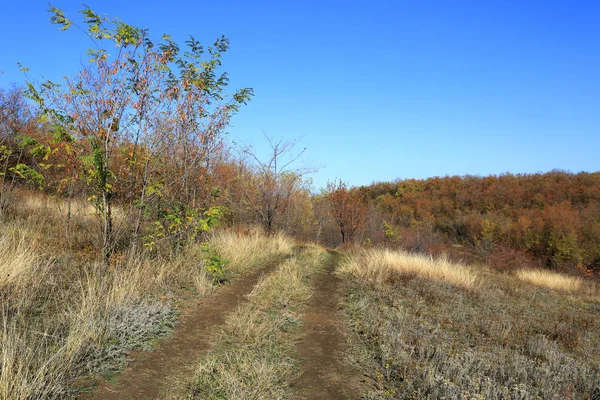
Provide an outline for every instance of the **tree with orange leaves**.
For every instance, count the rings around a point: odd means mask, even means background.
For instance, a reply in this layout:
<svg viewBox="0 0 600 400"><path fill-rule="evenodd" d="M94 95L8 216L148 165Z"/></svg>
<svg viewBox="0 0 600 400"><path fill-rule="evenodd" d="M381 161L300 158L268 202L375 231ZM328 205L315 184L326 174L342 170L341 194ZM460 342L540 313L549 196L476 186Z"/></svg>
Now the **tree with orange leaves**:
<svg viewBox="0 0 600 400"><path fill-rule="evenodd" d="M346 245L352 242L356 233L365 223L367 211L367 202L363 193L358 188L348 188L347 184L340 180L336 180L327 182L326 197L329 201L330 207L330 212L338 225L342 238L342 243Z"/></svg>

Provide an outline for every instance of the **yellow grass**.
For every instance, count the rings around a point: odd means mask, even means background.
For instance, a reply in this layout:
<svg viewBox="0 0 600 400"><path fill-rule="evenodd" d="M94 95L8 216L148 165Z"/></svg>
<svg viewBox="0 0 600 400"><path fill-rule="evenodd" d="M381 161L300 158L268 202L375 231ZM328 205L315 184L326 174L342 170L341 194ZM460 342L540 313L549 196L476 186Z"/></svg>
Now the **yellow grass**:
<svg viewBox="0 0 600 400"><path fill-rule="evenodd" d="M177 258L168 260L150 259L140 257L124 260L108 272L102 264L66 264L42 252L38 243L40 235L29 227L18 223L0 224L0 336L0 399L61 398L67 396L66 388L80 372L82 357L88 354L90 347L101 343L107 328L107 316L114 310L125 308L137 301L158 302L160 294L168 296L172 289L191 284L201 295L211 292L214 287L203 266L199 250L187 249Z"/></svg>
<svg viewBox="0 0 600 400"><path fill-rule="evenodd" d="M294 244L291 239L280 233L270 236L258 229L253 229L246 233L227 231L219 231L212 237L210 241L219 255L228 261L227 268L234 272L242 272L251 269L259 264L264 263L266 259L275 255L291 254Z"/></svg>
<svg viewBox="0 0 600 400"><path fill-rule="evenodd" d="M69 209L69 205L67 200L63 198L49 196L42 193L38 193L27 190L15 190L15 196L18 202L19 209L24 212L35 213L44 213L53 218L66 218ZM71 198L70 210L72 218L91 219L96 218L98 211L91 202L80 196ZM111 212L115 223L121 223L127 219L127 213L118 205L113 205Z"/></svg>
<svg viewBox="0 0 600 400"><path fill-rule="evenodd" d="M0 399L68 398L72 393L68 391L74 380L86 372L87 361L117 328L114 315L121 312L128 313L134 318L145 318L144 310L167 302L185 288L185 294L192 287L202 296L216 290L212 278L204 268L205 252L196 244L191 244L176 255L170 254L165 258L123 253L116 254L109 269L97 262L92 244L97 232L93 206L82 198L72 203L71 244L66 243L66 204L63 200L24 190L18 193L18 200L15 204L15 219L0 224ZM257 230L244 235L224 232L214 235L214 246L222 256L230 261L229 268L238 273L256 267L274 255L292 254L293 242L282 235L268 236ZM127 220L121 209L116 209L117 220Z"/></svg>
<svg viewBox="0 0 600 400"><path fill-rule="evenodd" d="M546 270L540 270L525 269L517 271L516 276L523 281L539 286L555 290L571 293L577 292L583 288L583 280L577 277L568 276Z"/></svg>
<svg viewBox="0 0 600 400"><path fill-rule="evenodd" d="M462 264L450 262L445 256L437 258L418 254L414 254L402 251L394 251L386 249L371 249L360 253L348 256L340 265L340 272L347 273L366 280L383 283L395 274L410 275L415 275L423 278L448 282L458 286L469 288L473 287L478 277L478 273L472 269Z"/></svg>
<svg viewBox="0 0 600 400"><path fill-rule="evenodd" d="M30 246L28 246L26 237L22 235L15 236L3 235L0 238L0 291L9 286L20 288L28 284L31 280L34 273L34 266L39 257L32 251Z"/></svg>

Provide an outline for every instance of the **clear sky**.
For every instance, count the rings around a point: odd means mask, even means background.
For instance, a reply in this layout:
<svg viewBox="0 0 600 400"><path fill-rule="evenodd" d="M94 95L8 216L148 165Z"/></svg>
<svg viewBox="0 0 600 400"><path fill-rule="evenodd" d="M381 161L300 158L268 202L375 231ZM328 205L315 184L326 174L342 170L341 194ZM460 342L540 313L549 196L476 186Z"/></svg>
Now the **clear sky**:
<svg viewBox="0 0 600 400"><path fill-rule="evenodd" d="M95 11L117 17L136 26L147 28L155 38L166 32L181 44L190 34L207 44L223 33L232 40L223 64L230 75L232 87L254 87L256 96L234 119L230 137L261 146L263 129L270 137L301 138L309 163L326 165L313 176L317 188L336 176L355 185L405 178L469 174L530 173L558 168L573 171L600 171L600 2L596 1L333 1L192 1L86 0ZM81 32L61 32L48 22L47 0L1 1L0 12L0 86L25 82L16 65L18 61L31 68L30 77L56 78L76 72L89 44ZM74 18L81 5L77 1L57 0L52 3Z"/></svg>

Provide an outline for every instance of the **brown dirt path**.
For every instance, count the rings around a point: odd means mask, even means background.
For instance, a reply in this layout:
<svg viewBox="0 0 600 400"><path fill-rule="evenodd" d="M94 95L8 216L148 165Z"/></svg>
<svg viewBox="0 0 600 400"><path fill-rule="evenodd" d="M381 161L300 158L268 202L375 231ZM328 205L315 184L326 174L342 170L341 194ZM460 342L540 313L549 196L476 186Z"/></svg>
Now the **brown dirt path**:
<svg viewBox="0 0 600 400"><path fill-rule="evenodd" d="M298 399L326 399L330 400L347 399L358 399L360 395L360 387L361 375L350 366L346 359L345 352L347 346L344 333L346 326L344 321L345 317L341 309L342 289L341 280L334 274L334 270L340 256L338 252L330 252L330 259L325 271L316 276L314 287L315 292L308 306L304 317L302 330L303 338L297 348L298 359L301 360L301 375L292 384Z"/></svg>
<svg viewBox="0 0 600 400"><path fill-rule="evenodd" d="M267 267L246 276L237 279L222 288L214 295L202 300L198 306L193 309L184 311L174 332L173 337L160 344L150 353L144 353L116 377L117 383L103 382L92 395L82 394L79 398L83 400L123 400L132 399L139 400L163 398L169 392L169 388L172 383L172 377L182 374L189 375L189 371L194 367L194 362L212 346L219 326L223 324L228 313L235 310L238 306L246 301L245 296L249 294L262 275L266 274L274 270L281 260L277 260Z"/></svg>

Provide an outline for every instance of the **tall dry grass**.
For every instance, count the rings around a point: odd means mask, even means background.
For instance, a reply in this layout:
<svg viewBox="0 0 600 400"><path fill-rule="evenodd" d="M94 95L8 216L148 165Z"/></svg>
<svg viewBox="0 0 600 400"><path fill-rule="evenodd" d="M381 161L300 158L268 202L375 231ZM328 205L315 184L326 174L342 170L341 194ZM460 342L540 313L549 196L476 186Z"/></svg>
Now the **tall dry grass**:
<svg viewBox="0 0 600 400"><path fill-rule="evenodd" d="M98 211L91 202L80 196L75 196L69 201L63 198L50 196L40 192L34 192L24 189L15 189L14 198L18 201L18 210L22 213L45 213L57 220L64 218L70 213L71 218L78 219L93 219L97 217ZM127 213L123 208L115 203L111 211L115 224L123 223L127 218Z"/></svg>
<svg viewBox="0 0 600 400"><path fill-rule="evenodd" d="M133 333L139 342L126 345L142 345L144 337L152 332L130 332L130 327L122 324L122 317L116 314L129 314L128 320L144 325L149 309L161 308L163 316L170 317L175 312L170 306L164 305L159 297L169 296L175 288L192 283L200 294L214 290L200 258L191 257L192 251L172 260L150 260L140 256L126 260L108 272L101 263L75 266L64 264L66 260L56 259L39 251L39 245L27 229L14 224L4 224L0 240L0 306L2 317L0 336L0 399L65 398L73 396L72 386L76 379L89 372L99 372L109 364L123 362L105 353L102 347L110 340L130 341ZM90 365L96 365L98 371L90 371Z"/></svg>
<svg viewBox="0 0 600 400"><path fill-rule="evenodd" d="M172 299L183 294L205 295L215 290L212 279L204 267L205 252L193 245L168 258L150 258L140 254L121 253L108 271L97 259L98 252L93 247L96 225L93 207L84 201L74 200L70 222L66 224L66 205L64 201L33 192L20 191L10 220L0 222L0 400L69 398L74 395L73 385L82 375L117 369L125 363L125 352L138 346L145 349L148 342L171 326L176 315ZM69 242L65 227L72 228Z"/></svg>
<svg viewBox="0 0 600 400"><path fill-rule="evenodd" d="M293 240L281 233L269 236L260 229L253 229L245 233L225 230L216 232L209 241L219 255L227 260L227 268L235 273L241 273L249 270L275 256L287 255L292 253L294 246Z"/></svg>
<svg viewBox="0 0 600 400"><path fill-rule="evenodd" d="M4 235L0 236L0 268L2 272L0 275L0 290L4 291L9 288L18 289L22 289L31 282L37 272L36 263L40 262L39 258L32 249L24 232L17 231L15 235Z"/></svg>
<svg viewBox="0 0 600 400"><path fill-rule="evenodd" d="M14 224L5 224L0 240L0 268L1 284L0 306L2 310L2 330L0 334L0 358L1 362L0 385L0 398L7 399L51 398L65 396L66 392L65 383L72 379L74 366L82 356L82 352L89 340L93 341L97 339L98 329L85 319L89 312L89 300L75 289L70 294L59 280L64 271L58 271L58 264L36 251L36 239L27 229Z"/></svg>
<svg viewBox="0 0 600 400"><path fill-rule="evenodd" d="M546 270L534 269L524 269L516 272L517 278L521 280L538 286L569 293L575 293L580 291L584 286L584 282L580 277L569 276Z"/></svg>
<svg viewBox="0 0 600 400"><path fill-rule="evenodd" d="M395 251L387 249L371 249L348 255L339 268L340 273L347 273L359 278L380 284L385 282L396 274L417 276L428 279L443 281L466 288L474 287L479 275L475 270L462 264L451 262L445 257L436 257L410 253L403 251Z"/></svg>

